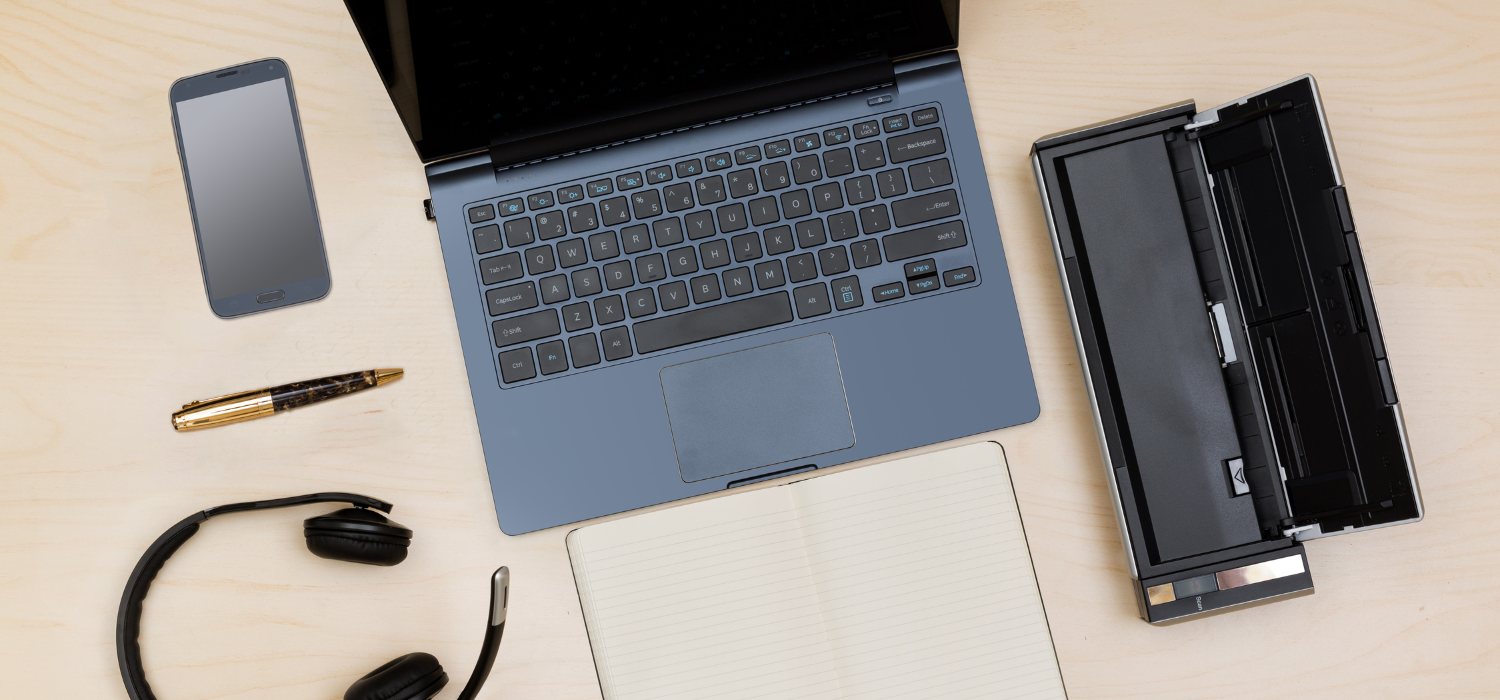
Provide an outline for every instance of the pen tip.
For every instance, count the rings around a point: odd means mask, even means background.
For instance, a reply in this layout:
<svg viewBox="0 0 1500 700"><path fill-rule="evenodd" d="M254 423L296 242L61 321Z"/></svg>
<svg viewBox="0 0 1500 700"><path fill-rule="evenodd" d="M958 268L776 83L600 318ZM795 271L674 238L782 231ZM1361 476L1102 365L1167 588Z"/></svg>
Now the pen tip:
<svg viewBox="0 0 1500 700"><path fill-rule="evenodd" d="M389 368L385 369L375 369L376 386L377 386L397 380L403 376L404 370L400 368Z"/></svg>

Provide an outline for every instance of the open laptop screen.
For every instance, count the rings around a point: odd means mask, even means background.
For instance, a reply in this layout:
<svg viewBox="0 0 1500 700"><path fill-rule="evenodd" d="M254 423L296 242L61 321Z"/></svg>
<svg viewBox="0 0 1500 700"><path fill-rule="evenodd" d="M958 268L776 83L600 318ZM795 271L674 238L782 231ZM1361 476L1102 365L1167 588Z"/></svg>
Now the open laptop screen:
<svg viewBox="0 0 1500 700"><path fill-rule="evenodd" d="M957 43L957 0L698 0L625 0L618 2L535 0L527 2L408 2L404 0L347 0L350 11L424 163L510 142L839 70L953 48Z"/></svg>

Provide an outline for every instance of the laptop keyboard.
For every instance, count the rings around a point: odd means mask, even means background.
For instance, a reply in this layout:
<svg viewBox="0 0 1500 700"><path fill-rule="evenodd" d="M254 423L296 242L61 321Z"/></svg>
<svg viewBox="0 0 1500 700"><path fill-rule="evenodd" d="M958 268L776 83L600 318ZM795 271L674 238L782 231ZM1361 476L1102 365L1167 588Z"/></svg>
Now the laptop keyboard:
<svg viewBox="0 0 1500 700"><path fill-rule="evenodd" d="M639 357L745 333L866 310L977 282L978 274L939 109L936 105L760 140L466 206L466 216L502 387L510 387L625 362Z"/></svg>

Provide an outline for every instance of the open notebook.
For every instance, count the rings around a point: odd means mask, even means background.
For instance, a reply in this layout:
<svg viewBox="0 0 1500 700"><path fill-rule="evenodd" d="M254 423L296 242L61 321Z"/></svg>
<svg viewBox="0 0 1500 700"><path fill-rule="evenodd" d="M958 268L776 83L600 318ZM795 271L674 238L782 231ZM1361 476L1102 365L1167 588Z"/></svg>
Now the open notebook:
<svg viewBox="0 0 1500 700"><path fill-rule="evenodd" d="M568 535L568 546L603 693L607 700L918 698L1066 698L1002 450L996 443L981 443L577 529Z"/></svg>

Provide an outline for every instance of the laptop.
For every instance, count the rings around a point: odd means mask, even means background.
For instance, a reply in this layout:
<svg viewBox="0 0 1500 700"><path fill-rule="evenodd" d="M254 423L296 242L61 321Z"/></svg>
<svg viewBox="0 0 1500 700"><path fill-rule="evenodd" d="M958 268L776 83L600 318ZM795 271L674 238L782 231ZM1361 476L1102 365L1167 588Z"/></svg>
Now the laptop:
<svg viewBox="0 0 1500 700"><path fill-rule="evenodd" d="M349 1L350 12L426 169L435 220L500 528L514 535L914 448L1031 421L1040 410L958 55L958 2L918 1L703 3L414 3Z"/></svg>

